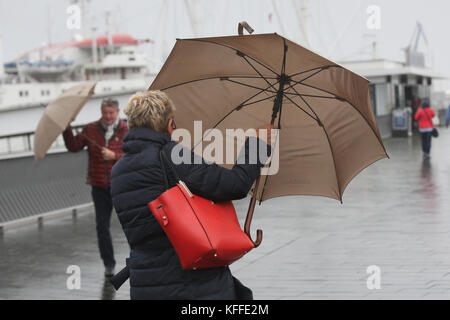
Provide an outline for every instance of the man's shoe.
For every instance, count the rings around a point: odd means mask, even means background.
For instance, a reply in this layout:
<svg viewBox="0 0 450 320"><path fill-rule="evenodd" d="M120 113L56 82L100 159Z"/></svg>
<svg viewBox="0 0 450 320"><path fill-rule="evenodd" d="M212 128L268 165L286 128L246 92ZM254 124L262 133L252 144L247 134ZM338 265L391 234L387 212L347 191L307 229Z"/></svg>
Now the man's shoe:
<svg viewBox="0 0 450 320"><path fill-rule="evenodd" d="M105 271L104 273L105 277L110 277L114 276L114 267L105 267Z"/></svg>

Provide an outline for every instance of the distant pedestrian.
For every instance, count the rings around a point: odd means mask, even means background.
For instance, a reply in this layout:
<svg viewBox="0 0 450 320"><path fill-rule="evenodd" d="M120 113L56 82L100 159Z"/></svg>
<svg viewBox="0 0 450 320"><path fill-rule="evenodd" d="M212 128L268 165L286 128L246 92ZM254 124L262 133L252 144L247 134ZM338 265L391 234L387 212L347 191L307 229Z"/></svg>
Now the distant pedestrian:
<svg viewBox="0 0 450 320"><path fill-rule="evenodd" d="M432 136L432 132L434 127L432 119L435 115L434 110L430 108L429 102L426 100L422 103L422 107L417 111L415 115L415 120L419 122L419 131L421 134L423 155L424 159L430 158L431 142Z"/></svg>
<svg viewBox="0 0 450 320"><path fill-rule="evenodd" d="M119 119L119 105L117 100L109 98L102 101L101 108L101 118L97 121L90 123L84 127L81 133L76 136L73 135L71 125L63 132L63 136L67 149L71 152L79 152L87 146L89 158L87 181L92 187L91 192L95 208L97 237L100 254L105 267L105 276L110 276L114 275L114 269L116 262L114 258L113 246L110 231L110 222L113 206L110 191L110 178L111 170L116 161L120 159L124 153L122 150L123 139L128 131L128 127L126 123Z"/></svg>
<svg viewBox="0 0 450 320"><path fill-rule="evenodd" d="M447 129L449 127L450 119L450 105L449 105L446 111L446 116L445 123Z"/></svg>

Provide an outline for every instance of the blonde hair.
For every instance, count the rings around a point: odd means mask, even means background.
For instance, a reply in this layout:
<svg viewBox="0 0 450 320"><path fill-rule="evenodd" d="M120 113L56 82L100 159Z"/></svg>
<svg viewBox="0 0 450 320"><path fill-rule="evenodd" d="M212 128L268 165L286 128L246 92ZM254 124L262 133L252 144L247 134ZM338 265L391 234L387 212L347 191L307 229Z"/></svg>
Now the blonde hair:
<svg viewBox="0 0 450 320"><path fill-rule="evenodd" d="M175 112L175 106L169 97L162 91L158 90L154 91L138 92L131 97L126 108L125 108L124 112L128 118L128 125L130 128L135 127L145 127L161 132L166 132L168 123L171 118L174 118Z"/></svg>

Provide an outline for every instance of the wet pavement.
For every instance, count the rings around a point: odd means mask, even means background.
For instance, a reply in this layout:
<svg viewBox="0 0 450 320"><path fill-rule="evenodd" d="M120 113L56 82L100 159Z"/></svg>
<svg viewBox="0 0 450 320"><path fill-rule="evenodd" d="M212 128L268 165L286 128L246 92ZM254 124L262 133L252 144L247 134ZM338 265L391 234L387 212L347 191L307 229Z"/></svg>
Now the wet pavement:
<svg viewBox="0 0 450 320"><path fill-rule="evenodd" d="M256 299L450 299L450 156L450 131L441 128L441 136L433 141L431 160L422 160L419 135L409 138L392 138L384 141L391 160L381 160L366 169L351 182L344 193L343 204L331 199L316 197L287 197L269 200L256 208L252 226L253 230L260 228L264 230L264 240L259 247L231 266L234 275L253 290ZM46 222L41 226L33 225L5 231L0 238L0 299L129 299L129 286L127 281L117 293L103 277L103 268L98 253L93 213L89 212L76 218L68 217ZM111 222L118 269L123 266L129 249L116 216ZM68 289L71 275L65 272L70 265L78 266L81 272L79 289ZM242 223L246 212L248 200L235 202Z"/></svg>

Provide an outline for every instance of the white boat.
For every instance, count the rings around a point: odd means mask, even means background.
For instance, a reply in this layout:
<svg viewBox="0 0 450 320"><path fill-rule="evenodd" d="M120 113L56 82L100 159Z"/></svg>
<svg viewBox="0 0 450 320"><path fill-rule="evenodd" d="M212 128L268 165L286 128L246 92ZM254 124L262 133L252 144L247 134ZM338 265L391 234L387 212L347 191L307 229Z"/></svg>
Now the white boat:
<svg viewBox="0 0 450 320"><path fill-rule="evenodd" d="M46 105L67 89L85 80L98 80L94 97L98 97L127 94L140 90L146 90L153 80L162 63L149 61L146 55L139 51L139 44L151 40L138 40L127 34L111 34L83 40L54 44L32 50L12 61L2 65L3 69L0 73L0 112Z"/></svg>

